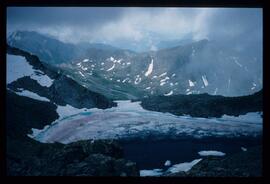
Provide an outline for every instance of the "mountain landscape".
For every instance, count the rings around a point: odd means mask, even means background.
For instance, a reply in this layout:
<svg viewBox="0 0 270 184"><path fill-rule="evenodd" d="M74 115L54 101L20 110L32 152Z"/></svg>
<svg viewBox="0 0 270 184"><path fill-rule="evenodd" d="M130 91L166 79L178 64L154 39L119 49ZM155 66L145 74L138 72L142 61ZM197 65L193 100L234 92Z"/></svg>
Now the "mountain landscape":
<svg viewBox="0 0 270 184"><path fill-rule="evenodd" d="M100 9L95 10L97 18L101 21L99 25L90 17L88 21L94 23L85 34L83 25L75 35L76 41L72 41L74 34L69 35L73 28L68 29L58 35L34 29L13 29L17 20L19 11L11 8L9 13L12 31L8 31L6 50L6 159L7 176L113 176L162 177L245 177L262 176L263 89L261 48L248 39L239 41L245 45L237 45L239 35L227 42L214 39L218 37L197 37L196 27L185 34L180 28L181 36L171 38L164 27L160 27L160 32L154 22L144 22L141 34L124 19L118 24L123 24L120 35L118 31L117 12L112 13L111 18L103 14L99 16ZM141 20L140 13L133 18L132 13L122 13L141 26L137 20L147 21L148 13ZM62 10L67 16L67 9L59 9L56 16L52 8L45 11L51 12L56 18ZM103 16L114 21L102 28ZM69 10L74 14L75 26L79 21L76 8ZM63 27L74 18L65 19L59 18L63 24L56 29ZM167 16L173 18L171 14L166 12L161 19ZM40 22L50 19L39 17ZM150 15L155 21L154 10ZM128 40L131 31L133 41ZM93 32L95 28L99 28L98 32ZM197 13L203 17L208 15ZM205 27L201 27L201 35ZM184 16L184 12L178 16ZM217 34L212 32L211 36ZM170 23L170 19L165 19Z"/></svg>
<svg viewBox="0 0 270 184"><path fill-rule="evenodd" d="M142 96L144 97L162 95L168 96L174 94L195 94L208 93L212 95L238 96L250 94L260 90L262 87L261 73L262 69L256 62L256 58L250 58L244 63L245 57L238 56L236 52L234 57L226 53L213 42L206 40L202 40L160 50L138 53L127 50L118 49L111 46L92 44L76 44L78 45L67 44L52 38L33 32L18 31L11 34L8 38L8 44L15 47L21 48L31 53L35 54L43 61L55 65L64 70L65 74L70 76L76 81L93 91L101 93L110 98L115 99L136 99ZM212 53L217 53L217 56L211 56L218 62L211 62L207 60L206 55L210 48ZM227 68L231 68L228 73ZM211 71L208 67L211 66Z"/></svg>

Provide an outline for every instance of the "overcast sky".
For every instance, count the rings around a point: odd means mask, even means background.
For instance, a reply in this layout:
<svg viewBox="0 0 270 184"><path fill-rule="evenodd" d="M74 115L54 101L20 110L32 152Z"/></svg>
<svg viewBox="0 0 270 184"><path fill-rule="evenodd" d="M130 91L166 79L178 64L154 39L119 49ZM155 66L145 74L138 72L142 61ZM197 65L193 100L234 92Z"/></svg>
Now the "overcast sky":
<svg viewBox="0 0 270 184"><path fill-rule="evenodd" d="M7 31L10 32L16 30L32 30L52 35L65 42L71 42L75 43L80 41L110 43L123 43L130 42L151 44L155 39L162 40L166 40L179 39L187 37L197 40L206 38L210 40L216 40L225 42L234 41L241 41L245 40L245 43L262 42L262 9L254 8L133 8L129 7L125 8L111 7L106 8L88 7L83 8L79 7L74 8L68 7L11 7L7 9Z"/></svg>

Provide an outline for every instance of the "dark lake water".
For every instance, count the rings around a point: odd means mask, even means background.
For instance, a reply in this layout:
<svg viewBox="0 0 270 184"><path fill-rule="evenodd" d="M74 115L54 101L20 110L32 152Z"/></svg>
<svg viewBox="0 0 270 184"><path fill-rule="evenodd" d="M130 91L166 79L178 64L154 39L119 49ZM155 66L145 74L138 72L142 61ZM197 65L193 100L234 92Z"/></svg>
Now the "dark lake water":
<svg viewBox="0 0 270 184"><path fill-rule="evenodd" d="M136 162L140 170L144 169L165 168L164 164L166 160L170 160L172 163L172 165L185 162L189 162L195 159L202 158L198 153L199 151L208 150L214 150L223 152L227 155L242 151L241 147L247 148L261 144L261 138L254 138L246 137L244 138L204 138L200 139L190 138L185 138L177 140L170 140L148 141L142 140L138 141L134 140L133 141L121 142L124 150L125 158L130 160Z"/></svg>

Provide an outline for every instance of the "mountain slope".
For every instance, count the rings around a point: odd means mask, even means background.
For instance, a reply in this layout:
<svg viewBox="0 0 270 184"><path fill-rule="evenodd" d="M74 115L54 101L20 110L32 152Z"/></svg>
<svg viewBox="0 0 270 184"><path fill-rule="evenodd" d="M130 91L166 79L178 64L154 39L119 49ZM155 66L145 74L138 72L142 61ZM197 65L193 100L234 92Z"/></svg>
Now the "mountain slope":
<svg viewBox="0 0 270 184"><path fill-rule="evenodd" d="M78 108L91 108L95 107L102 108L108 108L116 105L115 104L102 95L91 91L85 88L70 78L61 73L61 71L55 68L45 64L41 63L37 57L26 52L9 46L7 46L7 71L7 88L18 93L16 94L21 94L26 92L35 94L46 98L50 101L62 106L69 105ZM19 70L17 66L21 66Z"/></svg>
<svg viewBox="0 0 270 184"><path fill-rule="evenodd" d="M136 53L128 50L124 50L101 44L94 44L80 43L75 45L61 42L56 39L52 40L47 36L36 33L31 37L29 32L20 31L10 35L8 39L8 43L19 48L23 48L35 54L40 58L46 58L51 63L62 69L75 80L86 87L96 92L101 93L110 98L117 99L135 99L144 96L164 95L165 96L177 94L199 94L206 93L214 95L233 96L239 96L251 94L262 89L262 52L255 53L248 50L240 51L236 50L232 47L227 47L214 41L205 40L195 41L188 41L182 40L181 44L174 47L140 53ZM49 57L47 52L52 53L57 52Z"/></svg>
<svg viewBox="0 0 270 184"><path fill-rule="evenodd" d="M84 109L95 107L105 109L116 105L115 103L101 95L86 89L70 78L66 77L61 71L49 65L42 63L37 57L19 49L7 46L7 68L6 113L7 150L6 154L7 162L7 175L16 176L75 176L79 175L90 176L138 176L139 174L136 164L123 158L123 150L115 141L109 140L91 141L93 140L81 141L70 144L62 144L58 143L46 144L38 142L28 136L33 133L33 128L41 129L45 126L52 124L55 120L63 118L63 114L75 113L78 109L83 112Z"/></svg>
<svg viewBox="0 0 270 184"><path fill-rule="evenodd" d="M19 31L11 33L7 39L7 43L11 46L21 49L34 54L38 56L42 61L50 63L60 63L69 61L73 58L75 53L76 53L76 48L71 44L63 43L53 38L40 34L37 33L33 31Z"/></svg>

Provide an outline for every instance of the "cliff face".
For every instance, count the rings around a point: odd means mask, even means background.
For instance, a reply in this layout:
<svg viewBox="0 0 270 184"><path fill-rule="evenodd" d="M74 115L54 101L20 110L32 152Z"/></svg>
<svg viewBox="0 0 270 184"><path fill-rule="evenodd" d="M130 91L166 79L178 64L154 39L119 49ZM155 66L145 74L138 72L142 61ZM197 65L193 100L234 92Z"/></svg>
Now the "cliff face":
<svg viewBox="0 0 270 184"><path fill-rule="evenodd" d="M6 104L7 130L7 175L32 175L36 176L41 175L52 175L56 176L61 175L70 175L75 176L79 175L94 176L138 176L139 174L136 164L132 162L123 159L123 150L118 144L118 143L112 140L81 141L70 144L64 144L56 143L48 144L40 143L28 137L27 134L31 132L30 128L41 128L58 118L58 114L56 112L56 105L49 102L44 102L25 97L19 96L14 93L7 90Z"/></svg>
<svg viewBox="0 0 270 184"><path fill-rule="evenodd" d="M262 176L262 146L257 146L241 152L229 156L225 156L224 158L209 156L201 161L199 163L192 167L192 169L187 172L180 172L172 174L166 174L163 176L186 177L258 177Z"/></svg>

